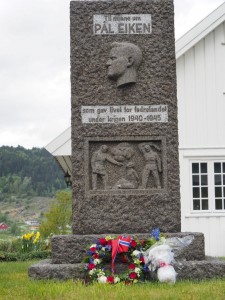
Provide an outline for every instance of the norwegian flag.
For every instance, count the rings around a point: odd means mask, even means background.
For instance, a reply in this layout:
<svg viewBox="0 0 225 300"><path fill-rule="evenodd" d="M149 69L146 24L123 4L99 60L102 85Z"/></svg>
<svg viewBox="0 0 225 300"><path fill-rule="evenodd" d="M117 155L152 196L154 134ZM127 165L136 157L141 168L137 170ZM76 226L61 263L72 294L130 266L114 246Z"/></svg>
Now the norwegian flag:
<svg viewBox="0 0 225 300"><path fill-rule="evenodd" d="M119 236L119 238L114 240L112 240L112 272L115 273L114 264L115 266L115 261L117 253L121 253L128 252L132 238L128 236L128 237L123 236Z"/></svg>

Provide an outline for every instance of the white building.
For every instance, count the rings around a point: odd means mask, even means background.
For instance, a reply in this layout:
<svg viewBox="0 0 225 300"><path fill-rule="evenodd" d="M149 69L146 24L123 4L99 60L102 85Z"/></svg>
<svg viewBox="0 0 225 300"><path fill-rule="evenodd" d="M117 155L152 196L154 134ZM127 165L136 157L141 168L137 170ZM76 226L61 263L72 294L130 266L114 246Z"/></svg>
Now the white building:
<svg viewBox="0 0 225 300"><path fill-rule="evenodd" d="M214 11L206 18L176 42L177 72L179 136L180 169L181 179L181 191L182 231L197 231L205 233L206 251L206 255L225 256L225 140L225 22L225 3L224 3Z"/></svg>
<svg viewBox="0 0 225 300"><path fill-rule="evenodd" d="M206 255L217 256L225 256L225 133L225 2L206 18L176 42L177 72L178 107L179 135L180 168L181 188L181 209L182 231L203 232L205 236ZM55 156L63 169L71 174L71 134L70 127L45 148Z"/></svg>

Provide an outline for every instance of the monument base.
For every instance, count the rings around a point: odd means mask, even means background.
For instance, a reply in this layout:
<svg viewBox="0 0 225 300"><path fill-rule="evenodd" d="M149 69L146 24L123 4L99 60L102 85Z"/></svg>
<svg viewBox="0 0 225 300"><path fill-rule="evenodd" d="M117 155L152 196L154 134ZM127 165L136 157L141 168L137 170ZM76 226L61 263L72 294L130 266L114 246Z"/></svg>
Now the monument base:
<svg viewBox="0 0 225 300"><path fill-rule="evenodd" d="M200 261L186 261L184 260L175 262L174 267L177 273L177 280L201 280L206 279L221 278L225 276L225 260L208 257L204 260ZM65 280L72 279L76 280L81 279L79 280L85 279L85 274L83 268L83 264L79 263L73 264L56 264L52 263L52 260L45 260L33 265L29 269L28 273L30 278L35 279L50 279Z"/></svg>
<svg viewBox="0 0 225 300"><path fill-rule="evenodd" d="M52 259L42 261L30 267L28 273L30 278L37 279L58 279L62 280L73 279L85 279L84 263L81 263L85 254L87 246L93 243L98 239L107 235L107 234L103 235L64 235L54 236L52 239ZM175 258L175 262L174 267L177 273L178 273L177 280L190 279L202 279L220 277L225 276L225 260L218 259L210 257L205 258L204 243L204 235L201 233L165 233L166 238L175 237L182 238L191 234L194 238L190 245L184 248ZM130 235L139 239L149 239L149 234L123 234L121 235ZM155 278L150 276L147 278L152 281ZM118 236L118 234L112 234L112 236ZM118 272L120 267L118 266Z"/></svg>

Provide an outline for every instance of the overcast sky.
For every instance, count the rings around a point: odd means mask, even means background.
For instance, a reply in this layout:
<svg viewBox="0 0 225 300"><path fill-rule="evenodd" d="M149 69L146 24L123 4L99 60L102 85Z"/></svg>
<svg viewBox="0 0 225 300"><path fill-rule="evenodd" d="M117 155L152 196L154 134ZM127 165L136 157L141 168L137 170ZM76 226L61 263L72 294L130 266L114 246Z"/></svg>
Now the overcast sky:
<svg viewBox="0 0 225 300"><path fill-rule="evenodd" d="M0 116L0 145L16 146L20 145L26 148L43 147L70 126L70 83L69 20L69 0L0 0L0 99L1 103ZM174 0L175 8L175 30L176 38L180 37L225 1L223 0Z"/></svg>

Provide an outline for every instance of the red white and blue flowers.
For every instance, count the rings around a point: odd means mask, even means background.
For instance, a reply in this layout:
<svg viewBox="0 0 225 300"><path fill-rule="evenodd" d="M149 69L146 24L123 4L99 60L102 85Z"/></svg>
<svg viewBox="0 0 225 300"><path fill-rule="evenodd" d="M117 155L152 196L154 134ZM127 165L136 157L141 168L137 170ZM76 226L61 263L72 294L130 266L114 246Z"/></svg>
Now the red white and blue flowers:
<svg viewBox="0 0 225 300"><path fill-rule="evenodd" d="M100 283L108 283L115 284L123 281L127 284L136 283L140 281L144 281L146 272L148 271L148 267L149 266L145 265L144 259L143 252L150 247L160 239L160 233L157 228L156 232L152 232L152 237L148 240L141 240L127 236L122 236L116 237L108 236L100 238L93 244L88 247L87 254L84 260L85 264L85 269L87 273L88 278L92 281L96 281ZM118 254L121 262L127 264L127 271L119 275L116 272L115 259ZM107 263L111 263L111 272L108 270L107 272L105 267Z"/></svg>

